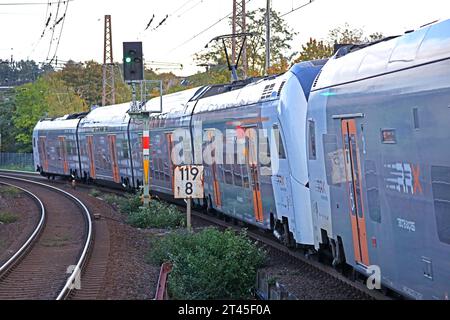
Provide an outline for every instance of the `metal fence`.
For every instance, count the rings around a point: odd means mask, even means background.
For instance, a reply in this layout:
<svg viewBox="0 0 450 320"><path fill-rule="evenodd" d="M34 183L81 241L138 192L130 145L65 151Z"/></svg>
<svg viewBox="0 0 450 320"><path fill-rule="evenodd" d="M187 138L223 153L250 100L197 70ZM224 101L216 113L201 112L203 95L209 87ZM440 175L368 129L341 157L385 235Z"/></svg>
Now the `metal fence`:
<svg viewBox="0 0 450 320"><path fill-rule="evenodd" d="M4 169L17 170L34 171L34 167L33 154L31 153L0 153L0 168Z"/></svg>

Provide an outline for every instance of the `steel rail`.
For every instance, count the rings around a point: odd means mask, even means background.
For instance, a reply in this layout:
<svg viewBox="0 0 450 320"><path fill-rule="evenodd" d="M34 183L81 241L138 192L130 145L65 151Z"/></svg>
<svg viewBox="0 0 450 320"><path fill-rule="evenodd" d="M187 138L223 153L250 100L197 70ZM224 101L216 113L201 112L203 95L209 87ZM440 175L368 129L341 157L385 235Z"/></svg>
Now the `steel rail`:
<svg viewBox="0 0 450 320"><path fill-rule="evenodd" d="M79 259L73 271L58 295L56 300L62 300L66 298L70 293L73 289L73 285L76 278L81 272L84 264L87 258L88 253L91 245L93 241L93 225L90 212L83 202L71 194L63 190L50 185L30 180L8 176L0 175L0 178L14 180L29 183L50 189L61 193L70 199L74 200L83 210L87 221L87 234L85 244Z"/></svg>
<svg viewBox="0 0 450 320"><path fill-rule="evenodd" d="M31 235L26 241L16 252L13 256L0 267L0 278L5 274L22 258L26 251L30 249L33 245L35 240L37 239L43 228L45 224L46 218L46 211L44 205L40 199L36 195L29 191L23 188L4 182L0 182L0 184L15 188L24 192L29 195L39 204L41 211L41 216L39 222L37 226Z"/></svg>

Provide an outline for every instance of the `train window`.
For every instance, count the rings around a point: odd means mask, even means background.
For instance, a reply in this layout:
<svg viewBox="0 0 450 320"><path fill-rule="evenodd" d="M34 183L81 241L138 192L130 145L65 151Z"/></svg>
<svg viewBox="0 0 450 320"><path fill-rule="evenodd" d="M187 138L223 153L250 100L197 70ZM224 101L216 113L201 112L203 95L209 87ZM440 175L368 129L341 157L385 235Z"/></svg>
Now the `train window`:
<svg viewBox="0 0 450 320"><path fill-rule="evenodd" d="M250 184L249 179L248 170L246 165L242 166L242 173L243 187L246 188L250 188Z"/></svg>
<svg viewBox="0 0 450 320"><path fill-rule="evenodd" d="M379 195L379 191L378 178L376 166L375 162L371 160L367 160L365 163L365 175L367 194L369 215L372 221L379 223L381 223L381 211Z"/></svg>
<svg viewBox="0 0 450 320"><path fill-rule="evenodd" d="M450 244L450 167L432 166L431 171L432 187L434 204L437 228L438 235L441 242L448 244Z"/></svg>
<svg viewBox="0 0 450 320"><path fill-rule="evenodd" d="M272 175L271 160L271 156L269 142L269 137L264 136L266 135L261 135L259 139L259 161L261 168L261 174L267 176L268 176Z"/></svg>
<svg viewBox="0 0 450 320"><path fill-rule="evenodd" d="M241 172L241 165L237 164L234 164L233 167L233 172L235 185L241 187L243 186L243 182Z"/></svg>
<svg viewBox="0 0 450 320"><path fill-rule="evenodd" d="M232 165L223 165L224 169L225 183L228 184L233 185L232 167Z"/></svg>
<svg viewBox="0 0 450 320"><path fill-rule="evenodd" d="M311 120L308 120L309 138L309 160L315 160L317 159L316 146L316 138L315 125L315 121Z"/></svg>
<svg viewBox="0 0 450 320"><path fill-rule="evenodd" d="M284 145L281 129L280 131L279 126L280 125L276 124L272 126L274 131L275 137L279 137L280 138L276 139L279 159L286 159L286 155Z"/></svg>
<svg viewBox="0 0 450 320"><path fill-rule="evenodd" d="M165 179L164 165L163 160L164 159L160 158L157 160L159 161L160 179L162 181L166 180Z"/></svg>
<svg viewBox="0 0 450 320"><path fill-rule="evenodd" d="M123 141L122 139L122 145L123 157L124 159L128 159L129 158L128 141L124 139Z"/></svg>
<svg viewBox="0 0 450 320"><path fill-rule="evenodd" d="M416 129L416 130L420 128L419 116L418 109L418 108L413 108L413 115L414 129Z"/></svg>

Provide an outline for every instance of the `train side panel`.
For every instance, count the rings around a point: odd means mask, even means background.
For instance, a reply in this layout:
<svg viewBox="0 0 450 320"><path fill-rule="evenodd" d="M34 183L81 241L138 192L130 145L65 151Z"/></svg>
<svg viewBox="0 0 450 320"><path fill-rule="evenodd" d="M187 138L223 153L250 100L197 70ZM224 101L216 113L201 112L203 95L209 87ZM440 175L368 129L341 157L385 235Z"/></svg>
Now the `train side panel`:
<svg viewBox="0 0 450 320"><path fill-rule="evenodd" d="M327 235L337 243L342 243L347 263L363 273L369 274L378 267L381 273L382 283L406 296L416 299L448 299L450 288L450 188L450 150L444 147L450 138L448 129L450 92L450 58L439 59L414 66L410 60L396 61L397 48L406 41L410 47L416 45L417 49L411 57L424 61L430 56L430 45L435 45L437 38L423 41L424 31L397 41L397 47L387 44L380 45L395 53L388 55L390 69L395 67L399 70L366 79L328 87L315 91L311 101L309 115L315 126L317 157L309 161L311 181L316 181L317 185L311 188L313 214L332 218L332 231ZM443 45L450 46L448 39ZM440 40L446 39L441 33Z"/></svg>

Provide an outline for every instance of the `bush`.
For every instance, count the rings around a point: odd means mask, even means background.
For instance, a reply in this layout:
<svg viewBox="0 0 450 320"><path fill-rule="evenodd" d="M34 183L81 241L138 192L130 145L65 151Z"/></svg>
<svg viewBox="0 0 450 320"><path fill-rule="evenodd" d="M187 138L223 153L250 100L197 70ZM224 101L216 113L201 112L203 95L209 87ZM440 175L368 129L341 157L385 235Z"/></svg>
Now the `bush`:
<svg viewBox="0 0 450 320"><path fill-rule="evenodd" d="M15 215L8 212L0 212L0 223L4 224L8 224L16 222L19 219Z"/></svg>
<svg viewBox="0 0 450 320"><path fill-rule="evenodd" d="M248 239L245 232L237 234L231 230L223 232L213 228L208 228L199 233L175 232L155 243L149 257L152 262L159 265L167 260L173 263L173 269L169 276L169 292L172 298L184 300L248 299L251 295L251 290L255 283L257 269L263 265L266 256L264 250L258 247Z"/></svg>
<svg viewBox="0 0 450 320"><path fill-rule="evenodd" d="M155 200L152 200L148 208L140 208L136 211L132 211L129 215L127 221L131 225L140 228L175 228L185 226L185 222L186 218L184 214L179 211L176 206L170 205L165 204Z"/></svg>
<svg viewBox="0 0 450 320"><path fill-rule="evenodd" d="M142 200L139 194L136 195L128 195L122 198L117 197L119 198L118 199L116 203L118 205L120 213L130 214L134 212L139 211L142 206L143 205Z"/></svg>

